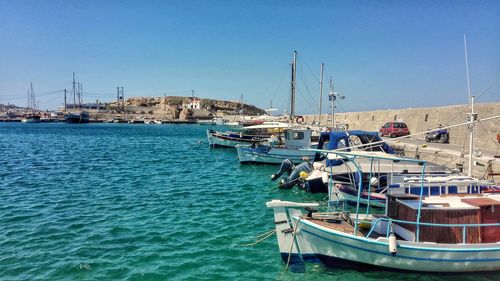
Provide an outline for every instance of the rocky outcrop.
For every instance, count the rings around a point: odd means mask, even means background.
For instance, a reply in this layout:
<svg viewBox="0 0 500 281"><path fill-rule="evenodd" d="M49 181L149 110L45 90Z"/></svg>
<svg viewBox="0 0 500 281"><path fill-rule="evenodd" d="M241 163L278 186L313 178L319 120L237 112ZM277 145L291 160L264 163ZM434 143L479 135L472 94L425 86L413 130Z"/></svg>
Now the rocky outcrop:
<svg viewBox="0 0 500 281"><path fill-rule="evenodd" d="M171 109L175 109L179 111L183 111L183 104L188 104L191 97L168 96L166 97L132 97L125 100L123 106L122 110L126 111L129 110L133 112L138 110L142 112L148 113L152 110L155 112L163 110L167 112L167 108ZM201 109L206 111L215 115L225 115L238 114L241 110L244 115L256 115L265 114L265 111L252 105L245 104L241 104L237 102L217 100L213 99L204 99L202 98L200 102ZM115 102L109 104L109 109L119 109L121 105ZM181 112L179 116L184 116L186 113Z"/></svg>

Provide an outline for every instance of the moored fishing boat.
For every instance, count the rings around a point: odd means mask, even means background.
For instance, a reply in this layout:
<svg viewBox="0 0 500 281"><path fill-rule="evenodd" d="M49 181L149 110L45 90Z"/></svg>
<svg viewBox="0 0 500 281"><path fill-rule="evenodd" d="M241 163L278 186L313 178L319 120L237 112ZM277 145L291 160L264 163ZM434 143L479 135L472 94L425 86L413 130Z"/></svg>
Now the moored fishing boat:
<svg viewBox="0 0 500 281"><path fill-rule="evenodd" d="M22 123L40 123L41 121L41 116L34 114L26 114L21 120Z"/></svg>
<svg viewBox="0 0 500 281"><path fill-rule="evenodd" d="M273 200L266 203L267 207L273 209L279 248L282 259L288 264L310 261L320 261L326 265L338 267L345 266L367 269L373 267L394 270L432 272L471 272L500 270L500 195L437 196L424 197L423 181L418 195L395 194L388 197L384 215L371 215L369 204L364 211L360 207L361 187L358 190L355 214L349 214L343 210L334 210L340 201L333 192L329 193L328 213L316 213L312 208L318 207L318 203L299 203ZM393 161L405 161L421 163L424 175L426 162L422 160L392 157L383 157L383 159ZM366 156L350 152L331 152L346 158L358 157L379 158L379 156ZM307 215L298 209L307 208ZM357 173L361 175L358 165Z"/></svg>
<svg viewBox="0 0 500 281"><path fill-rule="evenodd" d="M292 128L285 131L285 139L282 145L280 141L275 145L265 145L249 146L237 145L236 147L240 163L252 163L275 164L280 164L283 160L288 159L295 163L300 163L314 157L315 152L306 149L311 148L311 130L307 128Z"/></svg>
<svg viewBox="0 0 500 281"><path fill-rule="evenodd" d="M360 204L368 204L378 207L385 207L386 203L387 195L400 194L411 194L416 195L420 194L422 187L424 196L442 196L451 195L466 196L472 194L481 194L483 190L489 190L490 183L475 178L453 174L447 175L427 175L421 176L395 175L391 174L387 184L379 187L371 185L370 186L363 184L360 196ZM348 183L335 183L334 188L335 192L338 192L340 197L347 202L353 203L357 203L357 191L358 185L354 182Z"/></svg>
<svg viewBox="0 0 500 281"><path fill-rule="evenodd" d="M219 117L216 117L211 119L205 120L200 120L196 121L197 124L202 125L212 125L221 126L225 125L225 124L227 120L224 119Z"/></svg>
<svg viewBox="0 0 500 281"><path fill-rule="evenodd" d="M243 127L240 132L226 132L211 130L207 130L207 136L210 147L236 147L236 145L250 145L258 143L265 142L274 135L276 137L283 135L284 130L291 127L290 123L276 122L265 122L262 124L253 126Z"/></svg>
<svg viewBox="0 0 500 281"><path fill-rule="evenodd" d="M233 148L239 145L250 145L265 141L268 138L262 137L249 135L245 135L237 133L231 132L222 132L211 130L207 130L207 136L210 147L224 147Z"/></svg>
<svg viewBox="0 0 500 281"><path fill-rule="evenodd" d="M301 184L300 187L310 192L328 192L328 185L330 177L334 182L351 182L358 179L354 179L356 167L349 159L341 158L331 154L328 158L318 151L313 159L307 169L291 165L283 165L278 172L273 175L272 179L275 180L285 173L290 176L281 180L280 187L285 188L291 188L296 184ZM352 151L367 151L368 153L380 155L395 155L397 152L380 138L377 132L371 132L359 130L352 130L348 131L343 131L325 132L321 133L317 148L320 149ZM387 182L387 175L397 173L405 175L416 175L420 174L421 168L417 163L411 163L387 161L383 159L377 159L372 161L366 158L358 158L357 161L362 168L362 180L365 185L374 185L378 188L385 187ZM449 169L445 166L432 163L427 163L426 174L449 175L450 173ZM295 169L307 172L307 176L298 181L298 174Z"/></svg>

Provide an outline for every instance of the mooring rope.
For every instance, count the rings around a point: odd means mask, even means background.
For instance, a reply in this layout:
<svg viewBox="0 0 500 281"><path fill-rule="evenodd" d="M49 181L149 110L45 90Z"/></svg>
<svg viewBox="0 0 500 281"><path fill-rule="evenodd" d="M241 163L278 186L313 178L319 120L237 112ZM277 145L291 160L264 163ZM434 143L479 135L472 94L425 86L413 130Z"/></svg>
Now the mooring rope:
<svg viewBox="0 0 500 281"><path fill-rule="evenodd" d="M276 230L277 229L273 229L258 235L256 238L257 241L252 243L242 244L236 245L240 247L245 247L254 246L265 240L274 234L275 234ZM263 238L260 238L261 237Z"/></svg>
<svg viewBox="0 0 500 281"><path fill-rule="evenodd" d="M299 218L295 224L295 227L292 229L293 231L292 241L287 260L286 266L284 271L287 272L291 258L291 254L292 254L293 247L295 243L296 236L298 224L302 218L303 217L299 217Z"/></svg>

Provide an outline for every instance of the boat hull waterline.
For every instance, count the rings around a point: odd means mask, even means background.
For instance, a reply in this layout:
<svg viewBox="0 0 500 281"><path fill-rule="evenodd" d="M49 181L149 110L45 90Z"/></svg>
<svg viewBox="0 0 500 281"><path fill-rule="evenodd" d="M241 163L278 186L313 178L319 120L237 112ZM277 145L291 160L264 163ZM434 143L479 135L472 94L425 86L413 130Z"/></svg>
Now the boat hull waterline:
<svg viewBox="0 0 500 281"><path fill-rule="evenodd" d="M397 240L397 252L393 255L389 250L389 239L384 237L372 238L361 236L356 236L332 229L327 228L306 219L301 219L297 216L291 216L290 225L295 226L296 232L295 236L291 233L286 234L285 239L289 240L287 246L292 242L297 249L293 250L291 256L286 252L281 252L281 256L284 262L294 263L305 261L320 261L326 265L337 266L333 261L341 262L344 266L349 265L373 266L381 269L429 272L469 272L492 271L500 270L500 249L497 243L469 244L442 244L405 241ZM286 212L285 208L274 208L276 220L286 214L279 212ZM298 212L299 210L292 210Z"/></svg>
<svg viewBox="0 0 500 281"><path fill-rule="evenodd" d="M221 147L234 148L238 145L251 145L255 143L261 142L262 140L255 139L251 138L244 138L232 137L229 133L228 135L224 135L215 131L207 130L207 136L209 144L212 147Z"/></svg>
<svg viewBox="0 0 500 281"><path fill-rule="evenodd" d="M241 164L252 163L279 164L281 164L283 160L288 159L294 163L301 163L308 159L312 159L315 153L310 151L304 150L293 150L272 148L266 152L259 152L254 150L247 146L236 145L239 160Z"/></svg>

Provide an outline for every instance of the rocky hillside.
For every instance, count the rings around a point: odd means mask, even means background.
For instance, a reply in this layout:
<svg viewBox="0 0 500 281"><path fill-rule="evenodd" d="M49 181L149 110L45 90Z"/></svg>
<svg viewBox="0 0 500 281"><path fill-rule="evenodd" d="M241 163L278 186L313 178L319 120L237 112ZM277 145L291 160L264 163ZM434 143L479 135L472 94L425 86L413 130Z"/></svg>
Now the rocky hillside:
<svg viewBox="0 0 500 281"><path fill-rule="evenodd" d="M168 112L175 110L182 111L190 101L191 97L170 96L165 97L134 97L125 99L123 111L131 111L135 112L139 111L148 114L158 113L159 111ZM242 114L249 115L257 115L264 114L265 111L252 105L237 103L239 102L224 101L212 99L204 99L202 98L200 102L200 109L217 116L222 115L227 115L238 114L241 108ZM116 102L109 104L109 109L114 109L119 108L118 104Z"/></svg>

